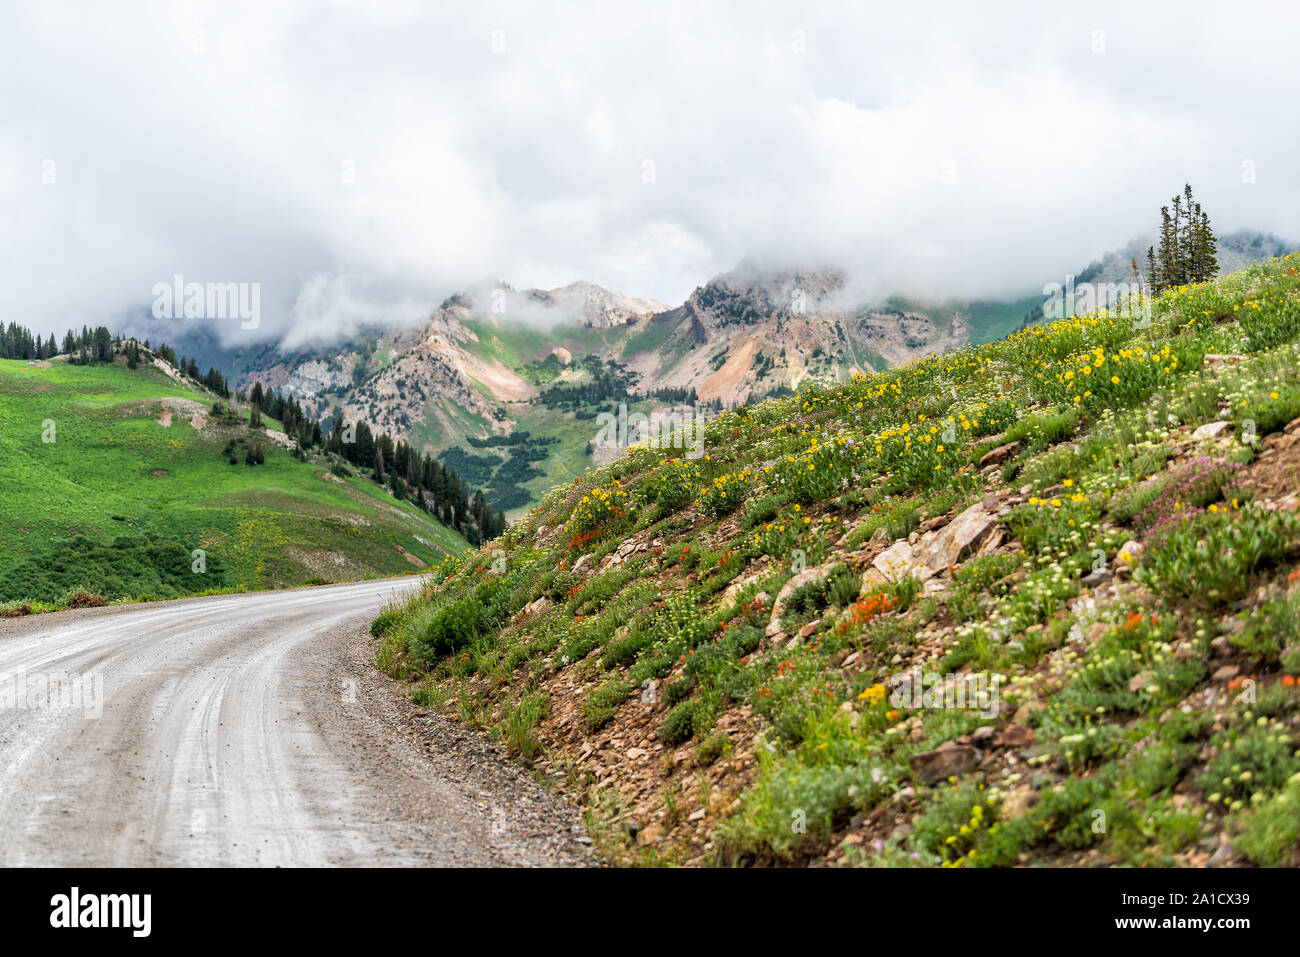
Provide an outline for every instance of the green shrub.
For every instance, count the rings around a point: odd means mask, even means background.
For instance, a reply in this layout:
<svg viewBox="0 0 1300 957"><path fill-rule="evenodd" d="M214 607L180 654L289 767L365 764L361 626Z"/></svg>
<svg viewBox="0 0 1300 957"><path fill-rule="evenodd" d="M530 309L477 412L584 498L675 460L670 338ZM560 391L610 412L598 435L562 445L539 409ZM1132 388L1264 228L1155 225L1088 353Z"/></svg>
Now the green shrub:
<svg viewBox="0 0 1300 957"><path fill-rule="evenodd" d="M1256 573L1275 565L1286 557L1300 539L1300 518L1293 513L1271 512L1256 508L1238 510L1223 510L1198 516L1183 515L1155 528L1156 536L1144 552L1136 577L1147 586L1171 602L1189 602L1208 608L1225 607L1249 593Z"/></svg>
<svg viewBox="0 0 1300 957"><path fill-rule="evenodd" d="M534 692L523 695L515 707L506 709L500 730L501 737L508 750L527 761L533 760L541 751L541 745L536 733L536 728L549 711L549 700L545 695Z"/></svg>
<svg viewBox="0 0 1300 957"><path fill-rule="evenodd" d="M708 766L731 751L732 747L731 739L726 733L719 732L708 735L699 745L696 750L696 763L702 766Z"/></svg>
<svg viewBox="0 0 1300 957"><path fill-rule="evenodd" d="M372 636L377 637L382 636L401 622L403 618L403 610L396 608L386 608L372 621L369 631Z"/></svg>
<svg viewBox="0 0 1300 957"><path fill-rule="evenodd" d="M1243 730L1230 729L1215 737L1221 752L1209 762L1198 783L1212 802L1222 801L1247 800L1256 792L1270 794L1281 788L1292 775L1300 772L1300 759L1296 753L1296 742L1277 719L1264 719L1264 724L1252 724Z"/></svg>
<svg viewBox="0 0 1300 957"><path fill-rule="evenodd" d="M1055 410L1023 417L1008 428L1003 437L1006 443L1017 441L1023 442L1033 451L1039 451L1073 436L1080 424L1080 416L1077 410L1070 408L1063 408Z"/></svg>
<svg viewBox="0 0 1300 957"><path fill-rule="evenodd" d="M420 632L412 636L409 645L412 655L418 663L429 668L439 659L467 647L477 639L490 633L504 621L510 611L507 604L510 593L509 580L503 576L490 575L487 581L480 584L467 597L452 601L436 609L427 620Z"/></svg>
<svg viewBox="0 0 1300 957"><path fill-rule="evenodd" d="M690 696L697 686L694 680L685 677L665 684L663 694L665 703L671 706L675 705Z"/></svg>
<svg viewBox="0 0 1300 957"><path fill-rule="evenodd" d="M675 512L687 506L695 495L702 480L702 469L697 460L674 458L662 463L655 467L641 479L637 489L640 500L647 504L657 504L666 512Z"/></svg>
<svg viewBox="0 0 1300 957"><path fill-rule="evenodd" d="M584 696L580 706L586 728L590 732L597 731L611 720L620 706L626 701L633 687L628 683L617 679L613 679L604 683L589 695Z"/></svg>
<svg viewBox="0 0 1300 957"><path fill-rule="evenodd" d="M675 706L669 713L659 734L659 740L670 746L676 746L686 742L695 735L695 721L702 704L698 699L690 699Z"/></svg>
<svg viewBox="0 0 1300 957"><path fill-rule="evenodd" d="M1285 863L1300 846L1300 773L1290 779L1283 790L1245 814L1243 831L1233 841L1234 846L1253 862L1261 866L1272 867Z"/></svg>

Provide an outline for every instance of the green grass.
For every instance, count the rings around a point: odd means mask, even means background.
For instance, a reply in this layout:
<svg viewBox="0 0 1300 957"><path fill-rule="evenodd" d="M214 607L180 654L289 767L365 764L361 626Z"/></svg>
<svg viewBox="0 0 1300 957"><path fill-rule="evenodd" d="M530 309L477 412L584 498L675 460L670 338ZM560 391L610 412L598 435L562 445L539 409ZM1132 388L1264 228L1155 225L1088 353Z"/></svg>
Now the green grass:
<svg viewBox="0 0 1300 957"><path fill-rule="evenodd" d="M220 452L230 438L248 435L246 426L211 423L202 431L193 428L187 416L176 414L169 428L158 424L164 396L192 400L210 408L212 398L188 389L151 368L127 370L123 364L79 367L56 361L48 370L20 361L0 360L0 481L7 501L0 517L0 601L54 601L72 587L86 587L113 599L145 596L162 598L217 589L255 589L406 573L416 568L398 548L429 564L466 546L462 538L361 477L338 478L323 459L303 463L267 439L264 466L231 465ZM191 571L194 549L206 552L206 572Z"/></svg>
<svg viewBox="0 0 1300 957"><path fill-rule="evenodd" d="M637 780L640 818L676 820L688 766L738 765L729 799L692 833L725 863L837 863L944 867L1086 864L1149 866L1203 864L1224 835L1250 862L1295 862L1300 650L1300 516L1279 497L1295 487L1286 445L1260 458L1261 441L1300 415L1299 256L1293 254L1204 284L1168 291L1152 304L1152 322L1096 313L1036 326L1003 339L723 413L706 426L704 456L685 469L669 465L673 450L638 448L553 490L501 538L435 574L428 588L385 613L383 665L473 724L483 722L539 760L576 761L573 729L589 742L654 740L665 754L650 764L664 780ZM955 514L981 501L995 524L990 555L957 555L950 566L887 582L869 563L914 535L934 543ZM911 668L999 684L998 713L892 697L890 689ZM925 772L931 751L987 729L984 763L938 778ZM580 775L569 779L594 818L621 813ZM1222 419L1235 427L1214 449L1191 439L1194 426ZM581 721L559 729L529 695L539 689ZM1002 466L978 467L988 448L1015 439L1022 448ZM897 794L909 832L895 831L899 814L873 812ZM683 852L681 823L656 853ZM783 597L779 616L772 603L795 574L813 570ZM607 766L602 788L620 784L621 766ZM1252 479L1284 490L1252 494ZM1233 362L1203 362L1209 354L1234 354Z"/></svg>

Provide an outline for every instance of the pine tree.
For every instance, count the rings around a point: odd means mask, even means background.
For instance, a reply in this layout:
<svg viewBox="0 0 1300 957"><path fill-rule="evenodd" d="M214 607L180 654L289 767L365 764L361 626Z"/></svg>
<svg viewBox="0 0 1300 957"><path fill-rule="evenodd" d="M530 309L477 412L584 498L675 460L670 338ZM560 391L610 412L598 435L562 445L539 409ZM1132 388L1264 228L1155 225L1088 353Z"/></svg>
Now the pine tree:
<svg viewBox="0 0 1300 957"><path fill-rule="evenodd" d="M1182 195L1172 197L1172 215L1168 206L1162 207L1158 247L1150 247L1148 251L1148 278L1156 294L1169 288L1203 281L1216 275L1218 270L1216 242L1208 217L1199 203L1194 200L1190 184L1186 184Z"/></svg>
<svg viewBox="0 0 1300 957"><path fill-rule="evenodd" d="M1217 240L1209 221L1208 214L1204 213L1198 202L1196 209L1198 214L1197 227L1198 246L1200 251L1197 273L1194 281L1205 281L1213 278L1218 274L1219 266L1217 258Z"/></svg>

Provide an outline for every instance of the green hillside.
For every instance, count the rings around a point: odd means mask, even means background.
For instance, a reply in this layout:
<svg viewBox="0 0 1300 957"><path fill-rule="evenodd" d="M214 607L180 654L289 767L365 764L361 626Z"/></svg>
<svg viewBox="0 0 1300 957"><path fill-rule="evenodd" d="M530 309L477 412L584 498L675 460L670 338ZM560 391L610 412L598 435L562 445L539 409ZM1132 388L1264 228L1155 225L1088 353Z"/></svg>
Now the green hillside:
<svg viewBox="0 0 1300 957"><path fill-rule="evenodd" d="M0 513L0 601L57 602L79 587L109 599L176 596L216 589L258 589L406 573L466 547L464 539L350 470L336 476L322 457L300 461L270 439L254 437L246 421L211 415L212 397L194 391L147 364L130 371L121 359L110 365L73 365L59 359L42 364L0 359L0 481L5 501ZM264 464L247 466L241 452L251 443L265 447ZM195 548L206 552L204 572L193 572ZM226 450L234 441L238 464L231 464Z"/></svg>
<svg viewBox="0 0 1300 957"><path fill-rule="evenodd" d="M1208 283L1172 289L1128 315L1092 314L1037 326L1004 339L720 415L706 427L705 457L677 460L669 449L641 448L553 493L499 540L440 569L422 593L376 620L381 667L409 682L413 699L494 734L584 803L597 848L613 862L929 866L1300 864L1300 253Z"/></svg>

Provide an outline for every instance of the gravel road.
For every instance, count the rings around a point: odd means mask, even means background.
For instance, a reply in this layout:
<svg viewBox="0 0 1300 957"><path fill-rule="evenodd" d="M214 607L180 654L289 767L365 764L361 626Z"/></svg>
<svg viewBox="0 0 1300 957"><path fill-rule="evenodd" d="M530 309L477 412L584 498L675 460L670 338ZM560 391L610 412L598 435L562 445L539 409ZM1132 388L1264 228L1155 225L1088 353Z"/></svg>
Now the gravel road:
<svg viewBox="0 0 1300 957"><path fill-rule="evenodd" d="M575 808L542 789L488 740L411 704L390 679L375 670L367 624L385 601L416 583L403 579L82 610L0 621L0 865L93 866L247 865L252 866L388 865L557 866L589 863L587 841Z"/></svg>

